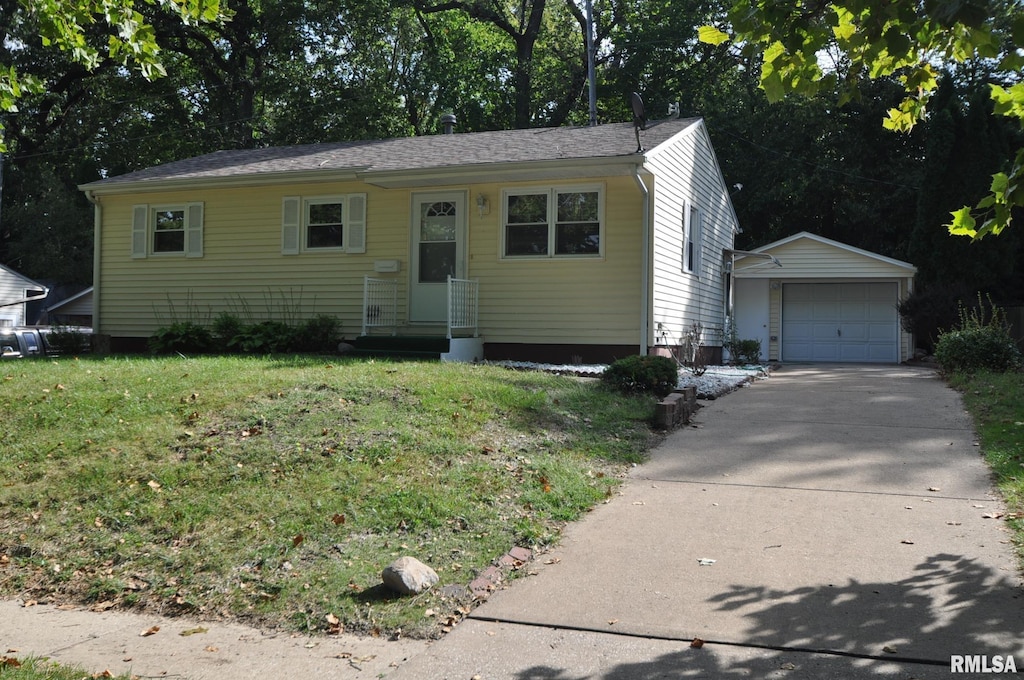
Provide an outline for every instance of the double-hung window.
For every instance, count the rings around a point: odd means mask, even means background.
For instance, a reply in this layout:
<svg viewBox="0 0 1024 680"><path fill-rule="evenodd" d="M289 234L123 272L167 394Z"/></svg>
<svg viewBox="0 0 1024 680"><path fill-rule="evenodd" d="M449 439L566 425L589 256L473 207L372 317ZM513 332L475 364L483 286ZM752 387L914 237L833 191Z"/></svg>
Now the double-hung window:
<svg viewBox="0 0 1024 680"><path fill-rule="evenodd" d="M204 211L202 203L189 203L178 205L137 205L133 207L132 222L132 241L131 254L133 258L145 258L149 256L176 255L183 255L187 257L203 257L203 215Z"/></svg>
<svg viewBox="0 0 1024 680"><path fill-rule="evenodd" d="M683 216L682 263L682 272L699 275L700 265L702 218L701 210L688 202L683 209Z"/></svg>
<svg viewBox="0 0 1024 680"><path fill-rule="evenodd" d="M596 186L582 187L561 187L515 190L505 190L503 197L503 236L502 255L507 258L526 257L559 257L598 256L602 254L603 216L603 190Z"/></svg>
<svg viewBox="0 0 1024 680"><path fill-rule="evenodd" d="M306 197L293 196L285 197L282 204L282 254L294 255L303 252L337 251L349 253L365 253L366 194L344 194L332 196Z"/></svg>

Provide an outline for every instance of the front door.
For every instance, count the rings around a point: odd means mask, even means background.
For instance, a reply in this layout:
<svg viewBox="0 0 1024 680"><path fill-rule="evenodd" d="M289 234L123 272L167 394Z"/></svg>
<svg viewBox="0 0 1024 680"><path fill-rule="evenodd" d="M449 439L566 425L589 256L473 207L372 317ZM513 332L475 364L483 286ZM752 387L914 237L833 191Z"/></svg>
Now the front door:
<svg viewBox="0 0 1024 680"><path fill-rule="evenodd" d="M439 192L414 195L412 209L413 220L412 229L410 304L409 319L413 322L428 322L443 323L447 321L447 276L459 278L466 276L466 192Z"/></svg>

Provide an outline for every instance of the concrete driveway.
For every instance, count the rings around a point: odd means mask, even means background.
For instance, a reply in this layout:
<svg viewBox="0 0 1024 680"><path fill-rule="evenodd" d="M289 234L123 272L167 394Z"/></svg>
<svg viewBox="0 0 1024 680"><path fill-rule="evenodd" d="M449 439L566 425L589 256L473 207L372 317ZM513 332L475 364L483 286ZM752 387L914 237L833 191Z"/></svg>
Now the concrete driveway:
<svg viewBox="0 0 1024 680"><path fill-rule="evenodd" d="M898 366L815 366L784 366L770 378L705 405L693 426L673 433L632 476L620 495L568 529L558 548L538 560L532 575L497 593L453 632L386 677L404 679L419 678L548 680L688 678L947 678L953 656L969 656L968 664L1024 664L1024 611L1020 574L1002 520L985 517L1001 510L960 400L931 370Z"/></svg>

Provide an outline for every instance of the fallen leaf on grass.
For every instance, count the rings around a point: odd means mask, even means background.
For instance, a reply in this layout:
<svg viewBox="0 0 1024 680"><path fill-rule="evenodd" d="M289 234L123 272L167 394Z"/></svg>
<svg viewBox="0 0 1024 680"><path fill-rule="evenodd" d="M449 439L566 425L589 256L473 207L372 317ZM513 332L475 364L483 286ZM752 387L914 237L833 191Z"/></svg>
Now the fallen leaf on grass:
<svg viewBox="0 0 1024 680"><path fill-rule="evenodd" d="M146 637L151 636L155 634L160 631L160 626L153 626L143 631L138 635L141 637Z"/></svg>
<svg viewBox="0 0 1024 680"><path fill-rule="evenodd" d="M5 657L0 657L0 667L4 667L17 668L21 666L21 662L17 659L12 657L3 656Z"/></svg>

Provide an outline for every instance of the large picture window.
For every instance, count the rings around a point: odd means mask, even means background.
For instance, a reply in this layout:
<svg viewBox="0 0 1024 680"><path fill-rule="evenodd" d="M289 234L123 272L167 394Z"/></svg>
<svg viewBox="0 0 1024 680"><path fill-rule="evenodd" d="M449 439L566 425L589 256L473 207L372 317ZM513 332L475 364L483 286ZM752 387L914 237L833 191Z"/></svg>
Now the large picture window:
<svg viewBox="0 0 1024 680"><path fill-rule="evenodd" d="M523 257L554 257L599 256L601 252L601 239L603 227L602 192L599 187L568 187L544 189L509 190L504 193L503 210L503 256L508 258Z"/></svg>

